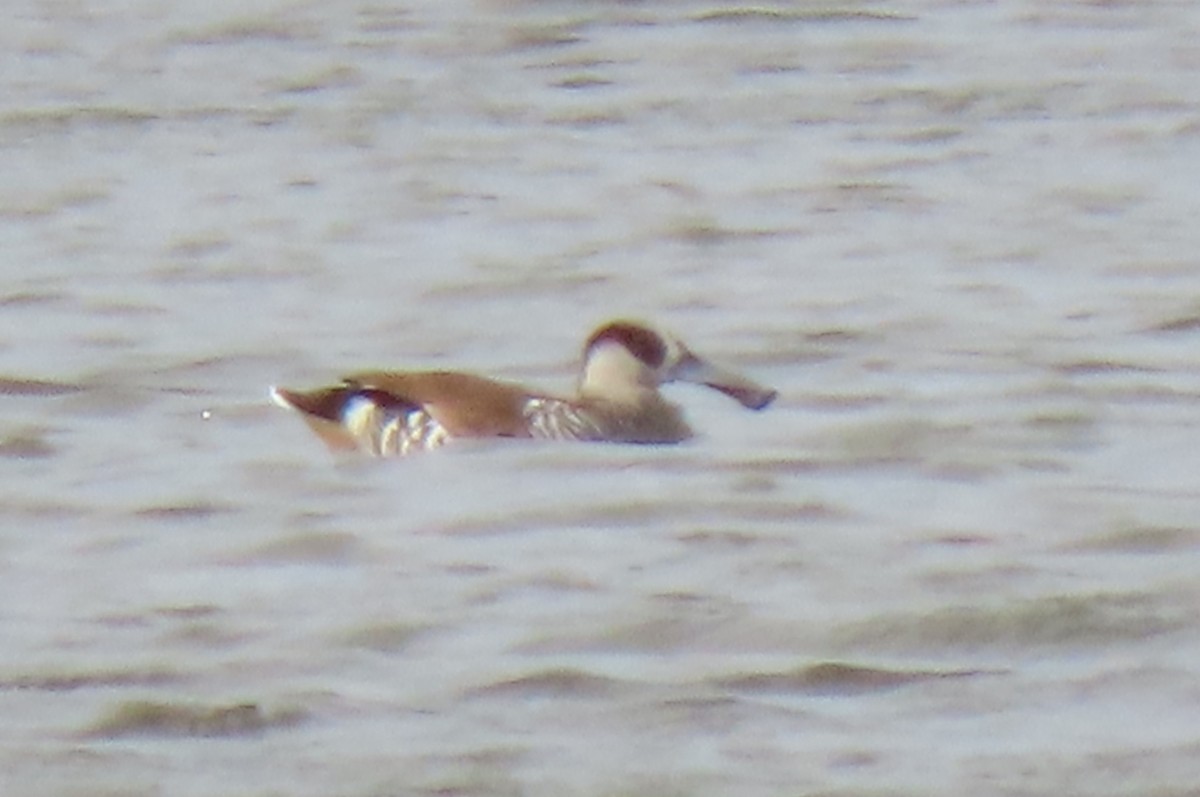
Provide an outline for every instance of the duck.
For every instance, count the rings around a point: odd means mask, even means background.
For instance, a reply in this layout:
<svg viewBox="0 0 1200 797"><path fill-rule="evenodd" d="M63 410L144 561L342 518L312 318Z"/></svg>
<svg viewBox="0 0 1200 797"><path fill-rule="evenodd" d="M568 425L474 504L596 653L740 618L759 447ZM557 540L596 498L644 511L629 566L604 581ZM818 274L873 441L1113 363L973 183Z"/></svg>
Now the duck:
<svg viewBox="0 0 1200 797"><path fill-rule="evenodd" d="M456 439L518 438L638 444L675 444L694 436L679 406L665 399L658 388L673 381L701 385L727 395L749 410L763 410L775 400L777 392L734 370L697 355L677 337L642 321L614 320L598 326L585 341L575 395L559 396L515 384L468 373L448 371L363 371L343 377L339 383L306 391L272 386L269 393L274 403L297 414L329 449L336 452L358 452L377 457L398 457L438 449Z"/></svg>

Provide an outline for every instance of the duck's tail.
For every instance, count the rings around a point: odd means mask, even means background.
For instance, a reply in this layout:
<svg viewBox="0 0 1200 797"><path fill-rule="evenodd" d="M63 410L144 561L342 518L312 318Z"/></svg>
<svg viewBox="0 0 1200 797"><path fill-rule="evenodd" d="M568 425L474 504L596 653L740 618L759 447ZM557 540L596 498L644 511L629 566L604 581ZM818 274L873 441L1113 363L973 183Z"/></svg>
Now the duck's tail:
<svg viewBox="0 0 1200 797"><path fill-rule="evenodd" d="M297 412L313 432L333 451L361 451L377 456L393 456L406 454L418 448L432 448L441 444L445 436L444 430L418 406L408 403L384 391L347 384L307 391L301 391L272 386L270 393L272 400L281 407Z"/></svg>

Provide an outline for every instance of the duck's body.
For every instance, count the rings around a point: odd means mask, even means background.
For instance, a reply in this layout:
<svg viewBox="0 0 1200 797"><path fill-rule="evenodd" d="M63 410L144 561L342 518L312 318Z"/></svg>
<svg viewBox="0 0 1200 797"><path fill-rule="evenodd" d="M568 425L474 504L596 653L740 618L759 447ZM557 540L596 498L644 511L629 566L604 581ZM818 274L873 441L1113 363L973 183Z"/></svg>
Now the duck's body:
<svg viewBox="0 0 1200 797"><path fill-rule="evenodd" d="M697 358L678 340L645 326L629 322L613 322L600 327L587 341L578 393L573 398L558 397L470 374L438 371L410 372L365 372L346 377L340 385L305 392L273 387L272 396L279 405L296 410L325 443L335 450L360 450L379 456L394 456L438 448L452 439L506 437L637 443L676 443L692 435L678 407L666 401L657 390L661 383L676 380L697 382L723 391L751 409L762 409L774 399L775 392Z"/></svg>

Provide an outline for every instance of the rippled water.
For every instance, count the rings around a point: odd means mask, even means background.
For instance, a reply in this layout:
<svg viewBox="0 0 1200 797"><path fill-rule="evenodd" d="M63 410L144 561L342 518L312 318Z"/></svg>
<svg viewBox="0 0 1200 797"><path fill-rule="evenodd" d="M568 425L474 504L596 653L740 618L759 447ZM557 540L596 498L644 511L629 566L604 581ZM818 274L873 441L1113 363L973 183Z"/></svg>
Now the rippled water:
<svg viewBox="0 0 1200 797"><path fill-rule="evenodd" d="M25 0L11 9L0 47L0 231L6 276L0 296L0 713L0 784L5 795L406 795L1193 794L1200 779L1200 488L1200 423L1200 192L1200 6L1185 2L654 3L536 2L97 4ZM297 421L267 404L267 384L316 384L349 369L379 366L459 367L568 390L578 345L594 323L615 314L648 316L781 391L770 412L747 414L719 395L671 387L704 436L680 448L489 443L386 463L333 460Z"/></svg>

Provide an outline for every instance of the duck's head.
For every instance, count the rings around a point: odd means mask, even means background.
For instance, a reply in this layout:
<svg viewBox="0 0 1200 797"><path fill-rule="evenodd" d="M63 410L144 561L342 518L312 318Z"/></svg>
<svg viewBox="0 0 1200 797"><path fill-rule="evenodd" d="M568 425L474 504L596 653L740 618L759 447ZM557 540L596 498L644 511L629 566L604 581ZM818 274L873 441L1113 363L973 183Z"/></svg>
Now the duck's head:
<svg viewBox="0 0 1200 797"><path fill-rule="evenodd" d="M768 406L777 395L775 390L765 387L730 369L716 365L690 351L685 344L673 335L639 322L619 320L606 323L595 330L585 343L580 388L581 394L619 400L657 389L662 384L675 381L704 385L730 396L749 409L760 410Z"/></svg>

